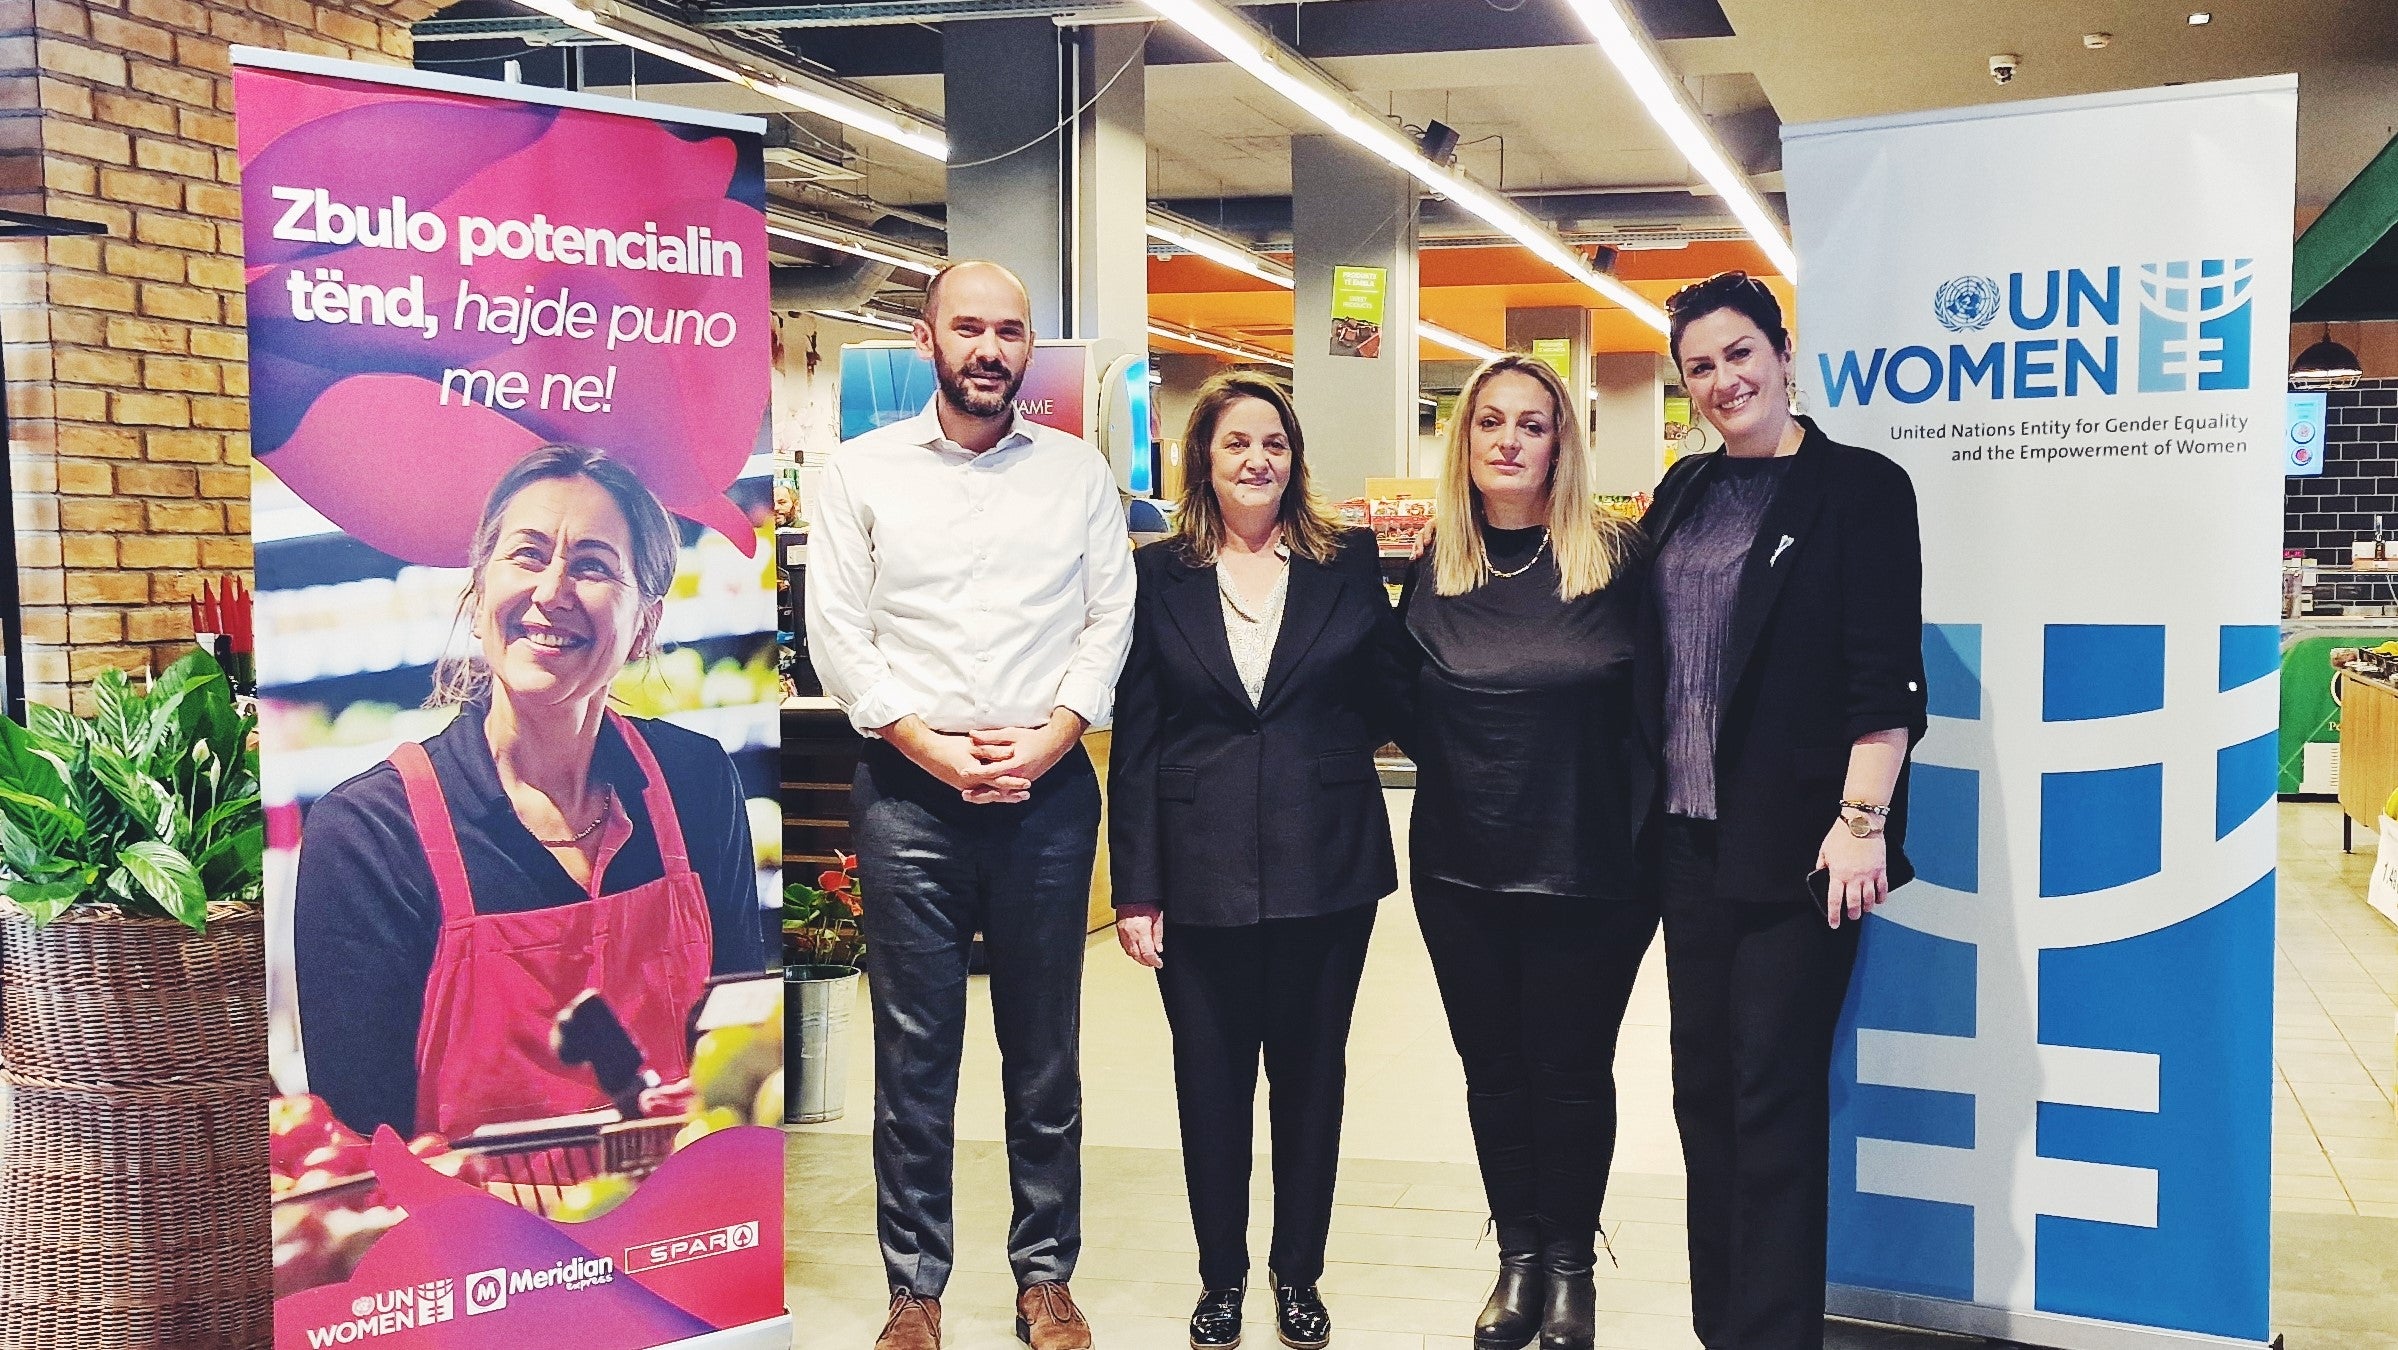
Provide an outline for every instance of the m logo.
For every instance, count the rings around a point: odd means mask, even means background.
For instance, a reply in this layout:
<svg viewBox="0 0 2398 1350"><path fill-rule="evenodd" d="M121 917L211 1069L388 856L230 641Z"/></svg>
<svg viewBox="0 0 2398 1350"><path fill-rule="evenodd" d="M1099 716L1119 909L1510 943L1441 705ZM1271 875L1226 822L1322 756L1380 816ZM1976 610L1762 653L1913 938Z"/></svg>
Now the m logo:
<svg viewBox="0 0 2398 1350"><path fill-rule="evenodd" d="M509 1304L508 1271L503 1268L476 1273L466 1278L466 1313L470 1316L487 1314L504 1309Z"/></svg>
<svg viewBox="0 0 2398 1350"><path fill-rule="evenodd" d="M2138 363L2137 390L2144 393L2178 393L2249 388L2254 264L2253 258L2184 260L2144 264L2139 268Z"/></svg>

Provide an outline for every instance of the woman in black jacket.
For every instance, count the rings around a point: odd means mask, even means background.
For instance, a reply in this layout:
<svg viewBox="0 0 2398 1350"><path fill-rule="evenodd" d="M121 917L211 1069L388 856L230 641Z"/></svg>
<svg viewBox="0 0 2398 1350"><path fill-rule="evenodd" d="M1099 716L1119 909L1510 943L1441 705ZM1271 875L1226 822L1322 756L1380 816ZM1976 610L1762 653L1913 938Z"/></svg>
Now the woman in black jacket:
<svg viewBox="0 0 2398 1350"><path fill-rule="evenodd" d="M1594 1340L1594 1242L1616 1134L1613 1053L1632 983L1659 920L1635 881L1629 786L1632 644L1639 589L1634 528L1594 509L1578 411L1557 374L1539 360L1512 354L1489 361L1465 386L1454 418L1430 547L1413 565L1401 603L1415 714L1399 734L1420 768L1410 835L1414 901L1467 1084L1467 1107L1499 1249L1501 1275L1474 1329L1478 1350L1516 1350L1538 1335L1545 1350L1587 1350Z"/></svg>
<svg viewBox="0 0 2398 1350"><path fill-rule="evenodd" d="M1379 899L1397 888L1394 855L1373 753L1391 732L1393 622L1371 531L1340 529L1311 498L1299 425L1285 393L1264 376L1231 371L1202 388L1185 437L1188 483L1172 537L1140 548L1133 643L1118 689L1109 781L1113 897L1124 951L1157 971L1172 1035L1184 1161L1203 1289L1188 1328L1194 1350L1237 1344L1246 1275L1253 1099L1261 1050L1269 1083L1275 1214L1270 1269L1282 1342L1300 1350L1326 1345L1332 1324L1317 1292L1332 1210L1351 1014Z"/></svg>
<svg viewBox="0 0 2398 1350"><path fill-rule="evenodd" d="M1921 633L1921 556L1914 494L1905 470L1881 455L1837 443L1790 409L1791 349L1778 302L1760 281L1731 272L1687 288L1669 301L1672 349L1694 406L1724 438L1724 452L1686 457L1666 474L1647 517L1653 557L1637 667L1647 777L1640 792L1666 939L1676 1114L1684 1147L1694 1331L1709 1350L1817 1350L1823 1343L1830 1057L1864 915L1913 875L1903 851L1907 754L1925 727Z"/></svg>

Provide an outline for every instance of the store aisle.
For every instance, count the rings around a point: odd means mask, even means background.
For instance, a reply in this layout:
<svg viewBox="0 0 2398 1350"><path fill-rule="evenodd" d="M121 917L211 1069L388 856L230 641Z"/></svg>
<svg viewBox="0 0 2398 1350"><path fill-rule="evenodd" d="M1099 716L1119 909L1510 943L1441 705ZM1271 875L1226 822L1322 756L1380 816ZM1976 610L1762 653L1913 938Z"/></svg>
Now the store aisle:
<svg viewBox="0 0 2398 1350"><path fill-rule="evenodd" d="M2398 1064L2398 930L2361 903L2370 857L2339 855L2337 808L2326 804L2284 804L2276 1044L2275 1185L2275 1323L2293 1350L2398 1350ZM1349 1117L1325 1290L1345 1350L1470 1350L1470 1326L1494 1269L1463 1110L1463 1079L1447 1040L1423 942L1403 895L1383 905L1352 1036ZM1105 1350L1179 1350L1196 1279L1175 1131L1165 1026L1152 979L1101 937L1089 949L1085 1019L1087 1247L1075 1285ZM1681 1350L1698 1345L1688 1331L1678 1143L1670 1115L1664 986L1659 952L1652 950L1631 1005L1616 1066L1623 1108L1616 1176L1604 1212L1616 1263L1600 1262L1600 1345L1627 1350ZM868 1350L884 1313L866 1142L871 1086L861 1025L845 1120L792 1131L787 1281L800 1350ZM978 999L960 1101L959 1267L945 1302L950 1347L1001 1350L1012 1344L1012 1285L1002 1249L1008 1209L995 1049ZM1841 1326L1832 1343L1847 1350L1926 1350L1980 1342ZM1271 1295L1252 1288L1248 1344L1273 1346ZM1405 794L1392 793L1394 819L1404 822ZM1262 1282L1263 1226L1252 1234Z"/></svg>

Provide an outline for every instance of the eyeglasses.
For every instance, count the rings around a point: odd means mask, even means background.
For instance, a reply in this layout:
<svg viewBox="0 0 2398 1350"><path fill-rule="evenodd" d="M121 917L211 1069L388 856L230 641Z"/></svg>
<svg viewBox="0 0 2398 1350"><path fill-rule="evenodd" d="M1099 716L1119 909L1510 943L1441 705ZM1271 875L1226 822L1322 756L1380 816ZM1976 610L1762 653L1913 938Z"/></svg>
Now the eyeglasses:
<svg viewBox="0 0 2398 1350"><path fill-rule="evenodd" d="M1771 298L1771 292L1765 283L1741 270L1733 270L1720 273L1682 288L1666 300L1665 308L1669 316L1694 305L1710 308L1716 307L1734 295L1749 290Z"/></svg>

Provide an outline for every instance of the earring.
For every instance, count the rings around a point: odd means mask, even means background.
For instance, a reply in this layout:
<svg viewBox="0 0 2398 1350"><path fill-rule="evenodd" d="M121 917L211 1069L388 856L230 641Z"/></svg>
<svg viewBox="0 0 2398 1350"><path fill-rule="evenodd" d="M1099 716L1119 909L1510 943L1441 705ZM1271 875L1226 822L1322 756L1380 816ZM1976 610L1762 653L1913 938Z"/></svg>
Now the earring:
<svg viewBox="0 0 2398 1350"><path fill-rule="evenodd" d="M1789 410L1792 415L1804 414L1805 408L1802 386L1794 379L1788 382L1787 391Z"/></svg>

